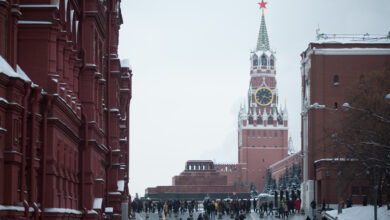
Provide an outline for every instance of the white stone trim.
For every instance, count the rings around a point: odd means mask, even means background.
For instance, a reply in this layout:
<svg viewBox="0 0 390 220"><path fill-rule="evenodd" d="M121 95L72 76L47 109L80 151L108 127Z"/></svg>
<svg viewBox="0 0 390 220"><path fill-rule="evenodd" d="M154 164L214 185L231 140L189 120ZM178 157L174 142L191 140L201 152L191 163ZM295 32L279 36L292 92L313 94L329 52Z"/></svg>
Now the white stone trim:
<svg viewBox="0 0 390 220"><path fill-rule="evenodd" d="M314 54L319 55L390 55L390 48L326 48L324 49L312 49L314 50Z"/></svg>

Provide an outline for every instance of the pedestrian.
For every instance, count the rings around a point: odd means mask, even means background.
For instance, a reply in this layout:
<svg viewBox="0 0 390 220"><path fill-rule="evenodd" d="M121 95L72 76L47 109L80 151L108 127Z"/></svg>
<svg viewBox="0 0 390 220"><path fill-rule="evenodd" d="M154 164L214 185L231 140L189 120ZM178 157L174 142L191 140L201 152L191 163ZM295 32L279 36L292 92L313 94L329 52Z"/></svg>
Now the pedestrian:
<svg viewBox="0 0 390 220"><path fill-rule="evenodd" d="M206 213L203 215L203 219L205 220L209 220L210 218L209 219L209 214Z"/></svg>
<svg viewBox="0 0 390 220"><path fill-rule="evenodd" d="M311 204L310 205L312 209L313 219L314 220L316 220L316 204L315 200L312 200Z"/></svg>
<svg viewBox="0 0 390 220"><path fill-rule="evenodd" d="M306 219L307 220L311 220L311 219L308 215Z"/></svg>
<svg viewBox="0 0 390 220"><path fill-rule="evenodd" d="M279 214L280 218L284 218L284 210L282 204L282 203L281 201L279 208Z"/></svg>
<svg viewBox="0 0 390 220"><path fill-rule="evenodd" d="M197 220L203 220L203 219L201 212L198 216Z"/></svg>
<svg viewBox="0 0 390 220"><path fill-rule="evenodd" d="M323 199L321 211L321 213L326 211L326 206L325 199Z"/></svg>
<svg viewBox="0 0 390 220"><path fill-rule="evenodd" d="M244 220L246 217L244 213L241 213L240 217L239 215L239 220Z"/></svg>
<svg viewBox="0 0 390 220"><path fill-rule="evenodd" d="M271 201L269 205L269 210L272 216L273 214L273 202Z"/></svg>
<svg viewBox="0 0 390 220"><path fill-rule="evenodd" d="M168 212L168 205L166 201L163 206L164 214L167 218Z"/></svg>
<svg viewBox="0 0 390 220"><path fill-rule="evenodd" d="M347 208L350 208L352 205L352 199L350 196L347 200Z"/></svg>
<svg viewBox="0 0 390 220"><path fill-rule="evenodd" d="M284 215L287 219L288 217L288 205L289 204L285 203L283 209L284 207Z"/></svg>
<svg viewBox="0 0 390 220"><path fill-rule="evenodd" d="M264 215L266 212L268 217L268 204L266 201L264 204Z"/></svg>
<svg viewBox="0 0 390 220"><path fill-rule="evenodd" d="M363 201L363 206L367 206L367 196L364 196Z"/></svg>
<svg viewBox="0 0 390 220"><path fill-rule="evenodd" d="M301 201L298 199L300 198L296 199L295 203L294 201L295 205L295 211L296 209L299 214L300 211Z"/></svg>
<svg viewBox="0 0 390 220"><path fill-rule="evenodd" d="M328 220L325 215L323 215L321 220Z"/></svg>

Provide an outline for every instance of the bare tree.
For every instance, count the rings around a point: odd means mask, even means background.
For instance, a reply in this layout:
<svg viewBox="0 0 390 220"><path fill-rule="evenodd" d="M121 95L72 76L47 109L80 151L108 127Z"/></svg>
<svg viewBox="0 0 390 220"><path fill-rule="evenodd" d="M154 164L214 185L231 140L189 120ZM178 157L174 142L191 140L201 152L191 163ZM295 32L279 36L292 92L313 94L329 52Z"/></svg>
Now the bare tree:
<svg viewBox="0 0 390 220"><path fill-rule="evenodd" d="M390 93L390 71L388 69L383 71L372 73L368 75L360 77L359 82L356 83L357 86L351 90L351 96L346 103L343 104L343 109L348 111L343 112L341 132L335 134L332 138L333 142L341 146L342 153L350 160L359 165L360 172L370 176L374 203L376 205L377 201L381 202L382 197L382 193L389 194L390 160L390 104L385 100L386 95ZM379 198L377 196L379 191Z"/></svg>

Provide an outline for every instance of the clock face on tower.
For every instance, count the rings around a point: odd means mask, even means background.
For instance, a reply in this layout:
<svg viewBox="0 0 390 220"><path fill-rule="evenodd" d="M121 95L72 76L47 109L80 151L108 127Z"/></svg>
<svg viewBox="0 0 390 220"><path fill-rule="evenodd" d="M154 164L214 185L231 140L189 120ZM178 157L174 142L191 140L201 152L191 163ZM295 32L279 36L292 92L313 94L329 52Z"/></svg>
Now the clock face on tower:
<svg viewBox="0 0 390 220"><path fill-rule="evenodd" d="M273 96L274 96L271 90L272 89L270 89L266 87L260 87L260 88L256 90L255 95L255 99L256 103L260 105L261 106L267 106L271 104L273 100Z"/></svg>

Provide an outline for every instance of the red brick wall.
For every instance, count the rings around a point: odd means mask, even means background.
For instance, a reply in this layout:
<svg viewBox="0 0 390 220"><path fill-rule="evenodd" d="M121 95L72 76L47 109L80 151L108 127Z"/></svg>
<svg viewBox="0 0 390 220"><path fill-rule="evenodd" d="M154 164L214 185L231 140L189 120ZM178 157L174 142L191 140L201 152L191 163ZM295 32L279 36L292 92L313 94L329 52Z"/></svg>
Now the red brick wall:
<svg viewBox="0 0 390 220"><path fill-rule="evenodd" d="M390 44L325 44L321 44L311 43L307 51L302 54L303 59L309 56L311 66L307 78L302 77L302 89L303 101L305 98L306 84L306 80L309 80L310 90L310 99L308 104L318 103L329 108L334 108L336 102L340 110L343 103L345 103L350 94L352 88L354 88L359 81L361 75L367 75L374 71L379 71L384 69L390 62L390 55L365 55L359 54L348 55L344 54L334 55L310 54L307 52L313 48L319 49L352 48L390 48ZM337 187L328 187L338 185L334 174L334 166L329 163L314 163L322 159L337 157L337 151L333 148L327 146L332 146L332 142L330 138L323 138L333 131L337 131L337 127L344 114L343 111L319 110L310 109L308 112L308 180L315 180L318 185L316 189L317 194L316 199L326 198L330 203L337 204ZM352 186L351 185L343 189L343 197L350 196ZM339 84L334 86L333 79L336 74L339 78ZM360 187L364 187L365 181L354 181ZM302 151L304 145L302 141ZM304 142L304 135L302 139Z"/></svg>

